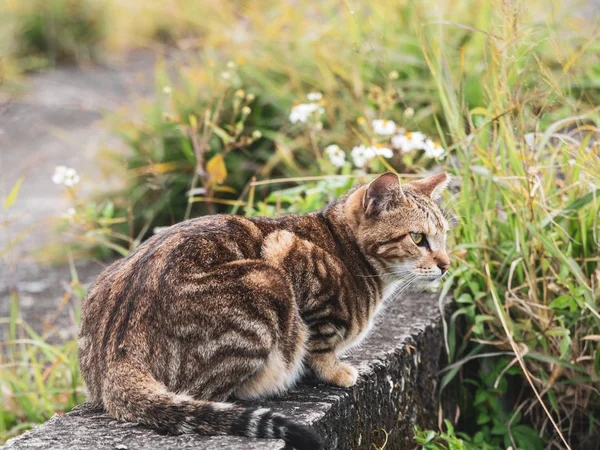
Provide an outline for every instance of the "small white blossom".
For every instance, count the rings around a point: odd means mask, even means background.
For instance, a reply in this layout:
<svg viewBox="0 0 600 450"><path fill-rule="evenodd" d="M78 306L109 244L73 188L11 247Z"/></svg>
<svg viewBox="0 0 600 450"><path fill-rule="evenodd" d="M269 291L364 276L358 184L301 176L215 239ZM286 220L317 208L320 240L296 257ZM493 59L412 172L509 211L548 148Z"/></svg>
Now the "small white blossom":
<svg viewBox="0 0 600 450"><path fill-rule="evenodd" d="M426 148L425 140L426 138L424 134L420 132L408 132L403 134L399 134L391 138L391 142L393 147L406 153L416 149L420 149L425 150Z"/></svg>
<svg viewBox="0 0 600 450"><path fill-rule="evenodd" d="M426 145L425 150L425 154L428 158L437 159L441 157L445 154L445 149L438 144L439 143L434 142L430 139L427 139L425 143Z"/></svg>
<svg viewBox="0 0 600 450"><path fill-rule="evenodd" d="M167 86L163 87L163 93L168 94L170 94L172 92L172 88L170 86Z"/></svg>
<svg viewBox="0 0 600 450"><path fill-rule="evenodd" d="M57 184L63 185L67 187L72 187L79 183L80 179L75 169L62 166L56 166L55 171L52 177L52 181Z"/></svg>
<svg viewBox="0 0 600 450"><path fill-rule="evenodd" d="M68 220L70 222L74 222L75 217L76 215L76 211L75 209L71 207L72 208L68 208L67 212L63 215L63 218Z"/></svg>
<svg viewBox="0 0 600 450"><path fill-rule="evenodd" d="M231 77L231 73L226 71L224 72L222 72L221 77L226 80L229 80Z"/></svg>
<svg viewBox="0 0 600 450"><path fill-rule="evenodd" d="M230 70L231 69L235 68L235 63L233 61L229 61L227 62L227 66Z"/></svg>
<svg viewBox="0 0 600 450"><path fill-rule="evenodd" d="M262 136L262 132L259 130L254 130L252 134L252 138L256 140L261 138Z"/></svg>
<svg viewBox="0 0 600 450"><path fill-rule="evenodd" d="M376 147L375 151L377 155L379 155L386 158L392 158L393 156L393 151L390 149L386 147Z"/></svg>
<svg viewBox="0 0 600 450"><path fill-rule="evenodd" d="M324 109L319 105L315 103L309 103L305 104L299 104L294 106L291 111L289 118L292 123L300 122L305 123L308 119L310 115L316 112L320 114L324 114Z"/></svg>
<svg viewBox="0 0 600 450"><path fill-rule="evenodd" d="M415 112L413 108L411 107L409 107L405 109L404 113L405 117L409 118L414 116Z"/></svg>
<svg viewBox="0 0 600 450"><path fill-rule="evenodd" d="M378 120L373 120L371 124L374 132L377 134L386 136L393 135L396 131L396 125L393 121L389 120L381 119L376 119Z"/></svg>
<svg viewBox="0 0 600 450"><path fill-rule="evenodd" d="M72 168L68 168L65 172L65 177L63 183L64 185L68 187L72 187L78 184L79 180L80 180L79 176L76 171Z"/></svg>
<svg viewBox="0 0 600 450"><path fill-rule="evenodd" d="M363 168L366 164L370 160L375 157L374 147L367 147L363 145L359 145L361 146L356 146L352 149L351 154L355 166L359 168Z"/></svg>
<svg viewBox="0 0 600 450"><path fill-rule="evenodd" d="M64 174L67 168L66 166L56 166L55 169L52 179L53 183L58 184L62 184L64 179Z"/></svg>
<svg viewBox="0 0 600 450"><path fill-rule="evenodd" d="M337 167L341 167L345 164L346 160L346 156L343 150L336 144L332 144L325 148L325 152L333 165Z"/></svg>
<svg viewBox="0 0 600 450"><path fill-rule="evenodd" d="M381 156L387 158L391 158L393 154L392 150L386 147L382 147L359 145L361 146L356 146L352 149L351 154L355 166L359 168L363 168L369 161L377 156Z"/></svg>
<svg viewBox="0 0 600 450"><path fill-rule="evenodd" d="M321 100L323 96L322 93L318 92L312 92L308 94L307 95L307 99L310 101L317 101Z"/></svg>

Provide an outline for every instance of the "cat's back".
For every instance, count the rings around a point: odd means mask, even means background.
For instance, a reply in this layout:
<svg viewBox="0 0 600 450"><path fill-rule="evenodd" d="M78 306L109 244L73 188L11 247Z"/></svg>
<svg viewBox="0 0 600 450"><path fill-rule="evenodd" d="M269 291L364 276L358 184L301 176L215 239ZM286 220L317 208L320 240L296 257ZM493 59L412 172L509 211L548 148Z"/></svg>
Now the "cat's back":
<svg viewBox="0 0 600 450"><path fill-rule="evenodd" d="M147 291L163 291L178 284L183 278L195 273L208 271L225 263L238 260L259 258L264 236L263 232L252 222L242 217L225 215L215 215L191 219L172 226L153 236L129 255L115 262L100 275L90 290L88 300L99 298L107 299L116 295L128 294L133 287Z"/></svg>

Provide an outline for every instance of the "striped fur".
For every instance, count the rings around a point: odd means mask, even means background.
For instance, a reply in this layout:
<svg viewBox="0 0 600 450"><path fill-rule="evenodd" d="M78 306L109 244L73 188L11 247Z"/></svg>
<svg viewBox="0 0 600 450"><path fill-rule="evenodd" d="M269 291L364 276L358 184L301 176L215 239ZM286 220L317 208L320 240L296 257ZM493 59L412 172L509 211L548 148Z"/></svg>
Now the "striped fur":
<svg viewBox="0 0 600 450"><path fill-rule="evenodd" d="M365 337L382 305L384 287L395 281L440 278L440 261L446 264L445 239L448 225L431 196L439 194L438 186L446 182L445 175L401 187L395 175L385 174L368 186L360 186L323 210L303 216L284 216L276 219L209 216L182 222L149 239L132 254L108 267L93 285L83 306L78 356L88 392L88 401L120 420L141 423L163 432L281 438L297 449L320 449L324 445L314 432L266 409L249 408L225 401L229 399L256 399L284 392L298 380L307 366L324 381L342 387L352 386L357 380L357 370L337 357ZM417 247L408 237L411 232L425 233L431 248Z"/></svg>

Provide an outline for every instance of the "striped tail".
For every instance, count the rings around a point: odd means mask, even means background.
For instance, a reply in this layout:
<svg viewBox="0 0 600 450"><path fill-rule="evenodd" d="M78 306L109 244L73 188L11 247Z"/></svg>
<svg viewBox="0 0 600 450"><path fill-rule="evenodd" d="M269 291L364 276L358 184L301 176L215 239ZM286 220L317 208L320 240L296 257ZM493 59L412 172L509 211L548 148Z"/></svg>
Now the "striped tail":
<svg viewBox="0 0 600 450"><path fill-rule="evenodd" d="M230 430L232 435L262 438L282 439L288 444L294 448L301 450L319 450L325 448L321 439L314 431L307 427L296 423L287 418L268 409L262 408L245 408L233 425Z"/></svg>
<svg viewBox="0 0 600 450"><path fill-rule="evenodd" d="M289 445L298 450L320 450L324 448L324 443L314 431L266 408L247 407L236 404L195 400L189 396L170 392L149 374L140 372L130 367L124 371L122 366L120 370L109 370L109 375L104 385L103 404L107 411L116 418L123 421L139 423L168 434L197 433L203 435L232 435L245 437L282 439Z"/></svg>

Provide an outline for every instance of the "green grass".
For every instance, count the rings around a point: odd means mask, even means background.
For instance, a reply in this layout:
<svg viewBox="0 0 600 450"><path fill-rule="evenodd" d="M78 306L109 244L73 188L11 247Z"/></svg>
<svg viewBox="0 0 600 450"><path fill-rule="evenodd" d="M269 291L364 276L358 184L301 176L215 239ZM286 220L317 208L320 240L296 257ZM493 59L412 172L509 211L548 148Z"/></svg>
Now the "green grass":
<svg viewBox="0 0 600 450"><path fill-rule="evenodd" d="M0 57L11 72L37 70L62 64L89 63L97 59L105 38L105 6L89 0L33 0L25 2L16 2L8 1L0 7L0 34L3 38L0 47Z"/></svg>
<svg viewBox="0 0 600 450"><path fill-rule="evenodd" d="M588 119L597 119L597 110L592 108L595 91L573 97L569 95L581 87L580 69L547 53L543 59L535 52L556 37L552 29L541 32L537 26L514 23L521 5L507 4L494 25L486 29L498 37L486 37L484 47L486 77L482 79L483 104L473 111L461 92L461 80L450 76L452 52L445 46L443 37L422 35L422 43L438 86L438 92L456 149L451 169L462 178L455 210L461 221L454 234L458 269L454 274L455 294L459 307L452 320L462 315L467 321L467 334L463 339L452 335L447 344L451 361L458 361L443 382L455 376L462 363L482 353L497 353L486 362L492 378L481 367L463 407L464 423L478 423L471 431L487 432L486 443L523 448L542 448L542 441L566 446L590 431L599 432L596 411L600 402L598 389L600 357L594 340L600 331L598 276L599 261L600 163L597 141L600 132ZM511 396L497 386L509 369L514 374L506 379L522 391ZM522 421L543 439L536 445L531 433L518 425ZM579 129L578 139L569 138L568 133ZM527 134L538 132L533 142L528 143Z"/></svg>
<svg viewBox="0 0 600 450"><path fill-rule="evenodd" d="M98 162L123 178L126 188L91 201L74 195L75 214L64 226L79 239L78 250L126 254L156 227L212 212L270 215L314 210L354 184L392 167L406 179L439 165L454 175L458 188L445 200L456 217L451 246L454 270L443 292L453 292L457 310L445 326L449 364L442 376L442 390L453 389L459 398L458 424L447 423L442 430L416 430L417 442L428 449L514 448L533 449L574 447L600 429L600 355L598 351L600 287L600 174L598 114L600 67L593 55L600 49L596 36L560 2L534 2L467 0L456 2L344 3L328 1L313 4L241 3L235 8L179 2L164 10L136 5L147 22L169 30L171 41L201 35L202 45L173 78L158 64L155 97L136 107L137 116L122 110L106 120L128 145L129 154L114 153ZM31 370L14 392L37 392L45 403L34 406L18 394L3 415L0 432L44 419L52 408L67 410L75 401L77 375L72 342L56 348L65 357L52 356L43 336L32 337L26 327L13 319L10 325L35 344L12 343L21 365L0 374L0 386L16 376L17 367L35 366L69 373L69 387L49 375L42 379ZM408 130L419 130L438 139L451 155L437 163L419 151L374 160L362 171L347 163L338 169L323 154L328 144L338 144L348 155L353 145L385 143L368 125L375 118L391 119ZM305 124L291 124L288 117L294 102L306 102L307 92L322 91L324 113ZM42 392L63 389L53 400ZM239 15L249 19L241 29ZM44 411L35 417L27 411Z"/></svg>
<svg viewBox="0 0 600 450"><path fill-rule="evenodd" d="M0 343L0 389L3 401L0 407L0 443L23 432L32 427L47 420L55 414L67 412L85 399L77 359L77 342L73 340L59 345L49 342L46 336L39 334L19 317L19 298L15 292L11 297L11 317L7 320L2 320L2 327L7 325L10 330L9 339Z"/></svg>
<svg viewBox="0 0 600 450"><path fill-rule="evenodd" d="M56 413L67 412L85 399L77 358L77 340L65 338L51 321L45 322L42 331L37 331L22 318L17 280L14 285L9 286L9 316L0 318L0 326L7 339L0 341L0 391L2 395L0 406L0 444L34 426L47 420ZM53 316L68 310L78 326L80 306L86 292L79 282L72 259L70 260L72 281ZM2 203L3 212L9 214L11 208L18 200L20 190L25 178L21 176L7 194ZM26 237L37 224L27 227L17 236L0 247L0 258L8 254L12 247ZM3 268L10 270L9 260L2 260ZM0 223L0 228L9 224L10 220Z"/></svg>

